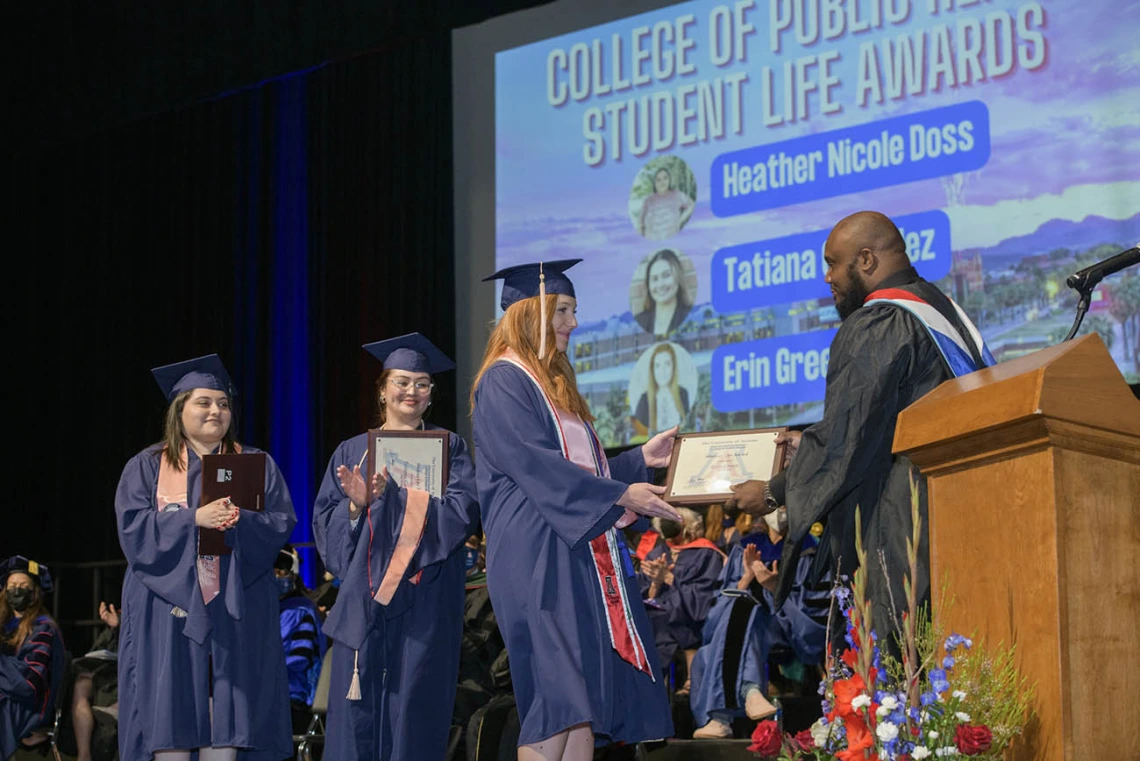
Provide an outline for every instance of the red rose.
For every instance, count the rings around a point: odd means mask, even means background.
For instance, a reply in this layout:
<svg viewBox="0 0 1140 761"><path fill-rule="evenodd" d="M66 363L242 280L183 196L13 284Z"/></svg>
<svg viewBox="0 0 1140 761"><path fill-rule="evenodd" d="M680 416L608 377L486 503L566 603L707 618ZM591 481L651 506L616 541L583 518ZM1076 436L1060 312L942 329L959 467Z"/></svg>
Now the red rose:
<svg viewBox="0 0 1140 761"><path fill-rule="evenodd" d="M778 756L782 746L782 740L780 731L776 722L770 720L759 722L752 735L752 744L748 750L765 758Z"/></svg>
<svg viewBox="0 0 1140 761"><path fill-rule="evenodd" d="M984 753L990 749L992 742L992 732L987 726L979 725L961 724L956 728L954 740L959 751L965 755L973 756Z"/></svg>
<svg viewBox="0 0 1140 761"><path fill-rule="evenodd" d="M803 729L794 736L794 739L800 750L810 751L815 749L814 739L811 733L810 729Z"/></svg>

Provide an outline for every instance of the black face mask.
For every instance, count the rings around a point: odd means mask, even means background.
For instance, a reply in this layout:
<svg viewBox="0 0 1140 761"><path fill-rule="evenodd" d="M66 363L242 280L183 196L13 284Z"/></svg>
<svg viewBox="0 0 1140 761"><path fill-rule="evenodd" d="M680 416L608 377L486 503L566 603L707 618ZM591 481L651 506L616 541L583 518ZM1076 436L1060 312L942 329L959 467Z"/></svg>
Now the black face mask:
<svg viewBox="0 0 1140 761"><path fill-rule="evenodd" d="M23 587L15 587L5 591L8 603L13 610L21 613L26 610L32 605L34 598L34 591Z"/></svg>

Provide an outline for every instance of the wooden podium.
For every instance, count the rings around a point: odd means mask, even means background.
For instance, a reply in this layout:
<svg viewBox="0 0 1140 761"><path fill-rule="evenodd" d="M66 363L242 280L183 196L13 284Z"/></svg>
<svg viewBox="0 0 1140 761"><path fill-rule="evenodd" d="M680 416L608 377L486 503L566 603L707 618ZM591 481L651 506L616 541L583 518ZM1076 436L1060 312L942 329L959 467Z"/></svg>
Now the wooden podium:
<svg viewBox="0 0 1140 761"><path fill-rule="evenodd" d="M1035 719L1006 757L1018 761L1097 759L1140 759L1140 407L1099 337L1093 334L944 383L900 414L893 451L907 455L928 479L930 554L934 609L944 630L983 637L991 644L1014 642L1020 671L1036 684ZM942 582L955 601L947 615L938 614Z"/></svg>

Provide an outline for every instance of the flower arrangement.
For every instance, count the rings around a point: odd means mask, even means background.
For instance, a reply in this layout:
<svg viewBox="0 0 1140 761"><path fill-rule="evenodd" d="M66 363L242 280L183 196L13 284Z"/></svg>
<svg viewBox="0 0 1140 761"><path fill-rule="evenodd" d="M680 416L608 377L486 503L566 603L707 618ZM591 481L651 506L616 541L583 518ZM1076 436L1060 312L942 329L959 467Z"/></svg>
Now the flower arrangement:
<svg viewBox="0 0 1140 761"><path fill-rule="evenodd" d="M955 633L945 637L935 627L928 609L918 607L911 581L917 574L917 551L921 528L918 491L912 479L912 536L907 540L908 574L904 580L907 607L895 632L901 658L880 651L870 607L865 596L867 565L862 543L859 510L855 511L856 543L859 567L849 585L840 578L832 591L846 622L846 648L839 658L833 658L820 688L825 715L810 728L795 735L782 734L776 721L761 722L755 730L750 750L765 759L788 761L918 761L963 756L979 759L998 759L1029 718L1033 689L1014 667L1013 648L999 645L988 653L985 644Z"/></svg>

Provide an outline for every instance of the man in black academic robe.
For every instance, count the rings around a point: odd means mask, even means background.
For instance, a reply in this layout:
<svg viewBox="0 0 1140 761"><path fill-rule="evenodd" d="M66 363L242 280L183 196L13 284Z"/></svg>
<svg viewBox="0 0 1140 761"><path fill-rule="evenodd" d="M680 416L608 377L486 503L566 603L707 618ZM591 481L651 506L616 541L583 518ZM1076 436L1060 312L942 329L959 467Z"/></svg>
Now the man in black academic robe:
<svg viewBox="0 0 1140 761"><path fill-rule="evenodd" d="M823 420L801 433L788 435L795 452L791 465L768 483L753 480L733 487L736 496L727 505L759 515L786 504L790 527L780 568L793 568L804 537L816 521L826 522L815 571L825 564L850 577L857 566L855 550L855 510L859 506L867 564L867 589L880 646L897 653L893 638L906 603L902 580L909 569L905 541L912 535L911 476L917 473L906 456L891 454L898 413L956 374L923 319L881 296L887 289L898 289L918 297L950 323L969 354L964 354L967 372L993 362L968 318L935 286L921 278L911 266L901 233L885 215L864 211L841 220L828 238L825 258L828 282L843 322L830 348ZM915 585L918 604L930 601L929 552L926 528L927 505L925 480L918 478L919 512L923 523ZM833 615L832 647L844 648L842 617ZM785 600L794 577L789 573L780 583L777 605ZM882 552L887 574L878 560Z"/></svg>

